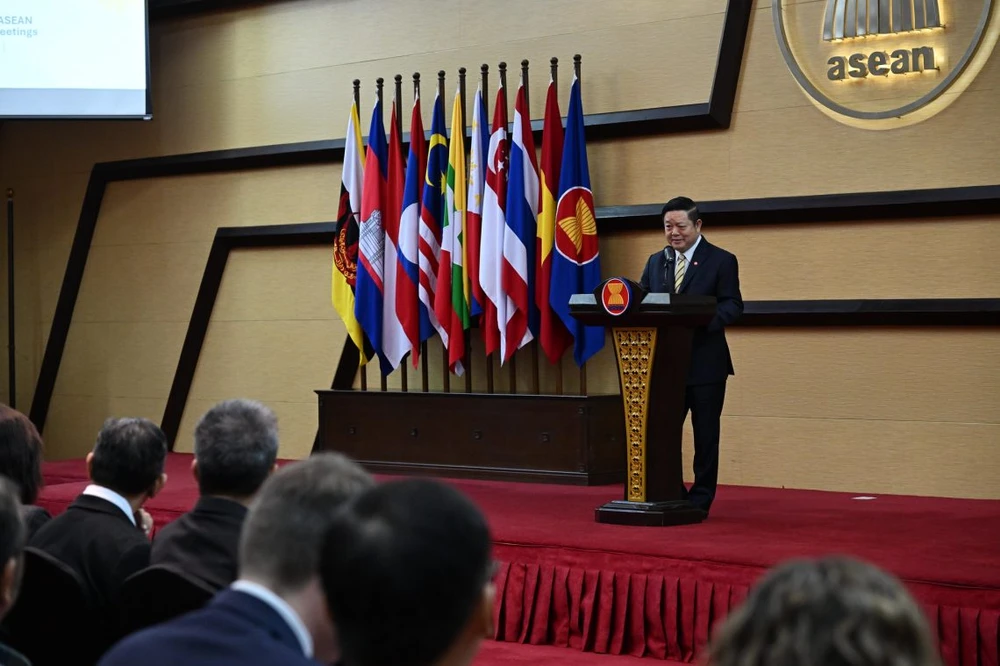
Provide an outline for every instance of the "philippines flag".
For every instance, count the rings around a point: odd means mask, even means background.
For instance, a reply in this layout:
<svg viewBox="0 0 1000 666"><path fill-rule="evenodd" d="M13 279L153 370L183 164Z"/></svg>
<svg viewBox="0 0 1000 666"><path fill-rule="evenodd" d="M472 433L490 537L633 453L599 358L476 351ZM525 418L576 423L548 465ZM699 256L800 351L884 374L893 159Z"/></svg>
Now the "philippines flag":
<svg viewBox="0 0 1000 666"><path fill-rule="evenodd" d="M473 100L472 117L472 126L468 182L465 248L471 295L470 304L470 316L482 315L485 297L480 279L481 259L483 200L485 192L486 157L488 153L489 139L487 119L481 83Z"/></svg>
<svg viewBox="0 0 1000 666"><path fill-rule="evenodd" d="M377 99L373 112L369 135L362 194L355 310L356 317L380 357L383 373L387 375L391 368L381 349L382 337L383 273L384 236L383 215L387 173L387 146L382 120L382 102Z"/></svg>
<svg viewBox="0 0 1000 666"><path fill-rule="evenodd" d="M434 311L438 268L442 235L442 226L448 158L448 145L445 127L443 101L438 94L435 98L427 157L426 174L422 195L419 231L419 263L420 335L421 341L429 339L437 331L446 347L448 342L447 333L440 325ZM450 298L450 294L445 294L444 298Z"/></svg>
<svg viewBox="0 0 1000 666"><path fill-rule="evenodd" d="M550 299L552 307L575 339L574 360L581 366L604 346L605 332L603 327L584 326L569 314L569 299L572 294L591 293L601 281L601 273L596 219L590 182L584 130L584 120L579 79L574 78L571 91L560 179L554 243L556 251L553 256Z"/></svg>
<svg viewBox="0 0 1000 666"><path fill-rule="evenodd" d="M410 141L399 233L399 245L396 296L396 311L412 349L411 357L414 369L418 365L421 337L420 333L421 305L418 294L418 285L420 280L419 263L419 245L420 203L423 187L426 159L426 143L422 122L419 96L415 96L411 119Z"/></svg>
<svg viewBox="0 0 1000 666"><path fill-rule="evenodd" d="M507 188L507 139L505 115L507 105L504 88L500 87L497 94L493 116L491 134L486 158L487 170L482 219L482 237L480 247L480 280L484 296L484 311L481 323L486 357L504 348L505 327L498 324L507 321L507 298L502 286L503 243L506 220L505 211Z"/></svg>
<svg viewBox="0 0 1000 666"><path fill-rule="evenodd" d="M391 117L391 125L388 149L388 175L384 214L385 239L384 244L384 289L382 313L383 320L382 343L383 358L389 363L388 369L383 366L383 373L387 374L397 368L406 354L411 351L411 343L397 310L397 300L399 296L399 284L406 276L399 263L399 236L404 184L404 172L401 139L399 134L395 103L394 102Z"/></svg>
<svg viewBox="0 0 1000 666"><path fill-rule="evenodd" d="M522 78L516 95L506 208L507 219L504 233L502 283L508 304L505 322L499 324L507 328L502 344L502 359L508 361L517 349L524 346L533 339L533 331L537 329L538 312L534 304L533 291L535 266L536 224L539 193L539 180L532 132Z"/></svg>

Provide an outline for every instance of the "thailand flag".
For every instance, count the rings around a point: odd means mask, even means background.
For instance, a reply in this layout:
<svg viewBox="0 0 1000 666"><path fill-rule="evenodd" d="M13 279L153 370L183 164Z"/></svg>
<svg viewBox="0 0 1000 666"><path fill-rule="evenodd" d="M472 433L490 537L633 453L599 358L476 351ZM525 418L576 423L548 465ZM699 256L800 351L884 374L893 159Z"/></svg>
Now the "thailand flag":
<svg viewBox="0 0 1000 666"><path fill-rule="evenodd" d="M420 277L419 266L419 244L420 204L423 187L426 159L426 143L422 122L419 95L414 100L410 133L410 144L403 197L403 209L400 222L396 301L396 310L412 349L411 359L414 367L418 365L421 337L420 333L421 305L418 293Z"/></svg>
<svg viewBox="0 0 1000 666"><path fill-rule="evenodd" d="M539 194L539 179L533 137L522 78L516 96L512 143L511 147L506 211L507 217L503 243L502 285L508 301L506 321L499 324L507 329L503 340L502 359L508 361L517 349L524 346L533 339L532 323L537 329L538 312L533 300L536 238L536 225Z"/></svg>
<svg viewBox="0 0 1000 666"><path fill-rule="evenodd" d="M383 373L388 374L386 368L390 366L381 349L382 337L384 229L383 220L387 172L387 146L382 120L382 101L377 100L374 108L370 127L362 194L355 310L356 317L380 357Z"/></svg>

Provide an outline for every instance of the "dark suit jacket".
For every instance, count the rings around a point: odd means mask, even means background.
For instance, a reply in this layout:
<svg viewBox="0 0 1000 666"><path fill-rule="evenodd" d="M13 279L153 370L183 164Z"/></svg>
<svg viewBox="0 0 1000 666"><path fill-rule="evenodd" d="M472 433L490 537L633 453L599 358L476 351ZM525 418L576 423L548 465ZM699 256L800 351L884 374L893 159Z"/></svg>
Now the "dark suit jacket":
<svg viewBox="0 0 1000 666"><path fill-rule="evenodd" d="M27 536L29 540L44 524L51 520L51 516L47 510L42 507L34 505L26 505L22 507L22 517L26 526Z"/></svg>
<svg viewBox="0 0 1000 666"><path fill-rule="evenodd" d="M152 547L151 565L170 565L203 581L217 590L227 586L237 579L238 547L241 530L247 514L247 508L232 500L215 497L202 497L191 511L163 527L155 536Z"/></svg>
<svg viewBox="0 0 1000 666"><path fill-rule="evenodd" d="M291 666L315 666L316 662L304 656L297 638L284 619L269 606L255 597L239 591L227 590L222 592L205 608L130 636L106 653L98 666L173 666L181 664L188 666L286 665Z"/></svg>
<svg viewBox="0 0 1000 666"><path fill-rule="evenodd" d="M706 384L725 381L734 371L729 349L725 336L724 327L734 323L743 313L743 303L739 284L738 263L735 255L709 243L703 235L696 249L692 260L687 266L679 294L685 294L714 296L717 300L716 315L708 325L695 330L692 346L692 357L688 385ZM665 254L662 250L649 256L639 284L648 292L673 293L675 262L668 264Z"/></svg>
<svg viewBox="0 0 1000 666"><path fill-rule="evenodd" d="M121 585L127 577L149 565L150 543L140 528L132 524L121 510L109 501L93 496L81 495L60 515L46 523L30 540L29 545L44 551L66 564L82 578L92 604L110 630L117 622L117 612Z"/></svg>
<svg viewBox="0 0 1000 666"><path fill-rule="evenodd" d="M0 645L0 666L31 666L30 662L25 656L1 643Z"/></svg>

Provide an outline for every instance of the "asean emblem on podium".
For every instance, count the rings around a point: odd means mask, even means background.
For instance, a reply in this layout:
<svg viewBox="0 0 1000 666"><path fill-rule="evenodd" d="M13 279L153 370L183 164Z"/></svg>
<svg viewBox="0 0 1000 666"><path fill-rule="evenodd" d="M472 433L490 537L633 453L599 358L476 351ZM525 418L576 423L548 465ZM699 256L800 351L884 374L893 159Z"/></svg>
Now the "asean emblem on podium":
<svg viewBox="0 0 1000 666"><path fill-rule="evenodd" d="M789 70L801 89L820 110L839 122L863 129L889 129L921 122L942 111L963 93L987 62L1000 35L1000 0L828 0L805 3L792 0L773 0L772 13L778 45Z"/></svg>

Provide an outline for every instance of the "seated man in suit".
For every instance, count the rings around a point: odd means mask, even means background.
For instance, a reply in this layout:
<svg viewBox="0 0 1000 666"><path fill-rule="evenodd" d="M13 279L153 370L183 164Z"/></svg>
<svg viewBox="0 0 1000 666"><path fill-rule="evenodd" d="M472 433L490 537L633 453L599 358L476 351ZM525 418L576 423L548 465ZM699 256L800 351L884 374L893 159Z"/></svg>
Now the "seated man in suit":
<svg viewBox="0 0 1000 666"><path fill-rule="evenodd" d="M166 481L164 469L168 441L161 429L149 420L141 418L117 418L106 421L99 434L93 451L87 455L86 462L91 483L63 514L51 520L36 533L29 544L65 563L81 577L100 621L104 623L111 634L116 630L120 588L127 577L149 565L150 551L149 535L152 530L152 519L141 507L161 490Z"/></svg>
<svg viewBox="0 0 1000 666"><path fill-rule="evenodd" d="M20 489L20 498L28 539L41 527L52 518L43 507L35 505L43 480L41 469L42 451L42 440L34 424L22 413L6 405L0 404L0 473L16 483Z"/></svg>
<svg viewBox="0 0 1000 666"><path fill-rule="evenodd" d="M455 488L433 481L415 479L381 484L352 499L334 518L324 542L321 563L323 585L330 611L339 636L344 663L353 666L465 666L473 661L482 639L493 634L494 591L490 533L484 515Z"/></svg>
<svg viewBox="0 0 1000 666"><path fill-rule="evenodd" d="M714 296L717 300L716 313L711 323L694 331L690 368L687 382L685 412L691 411L694 440L694 482L689 491L684 487L683 492L692 505L708 513L715 497L718 477L720 425L728 376L735 373L725 335L725 327L734 323L743 313L743 302L740 290L738 264L735 255L708 242L701 233L702 221L696 204L690 198L678 197L667 202L660 211L668 246L649 257L639 282L645 291Z"/></svg>
<svg viewBox="0 0 1000 666"><path fill-rule="evenodd" d="M134 634L106 653L99 666L175 666L298 665L336 662L340 656L338 644L319 581L319 562L322 539L337 508L352 496L373 485L373 479L361 467L338 453L321 453L284 467L267 479L250 508L241 539L239 554L240 578L204 608L171 621Z"/></svg>
<svg viewBox="0 0 1000 666"><path fill-rule="evenodd" d="M200 420L195 428L192 472L199 485L200 498L193 510L165 526L157 533L152 546L151 565L167 565L193 576L217 590L227 586L236 579L239 540L249 504L260 487L275 468L278 446L277 418L269 408L257 402L238 399L223 402L210 409Z"/></svg>
<svg viewBox="0 0 1000 666"><path fill-rule="evenodd" d="M4 617L14 605L18 594L23 568L23 553L26 537L26 530L22 515L22 506L18 498L19 490L13 482L0 475L0 620ZM4 666L31 666L24 656L0 643L0 663Z"/></svg>

